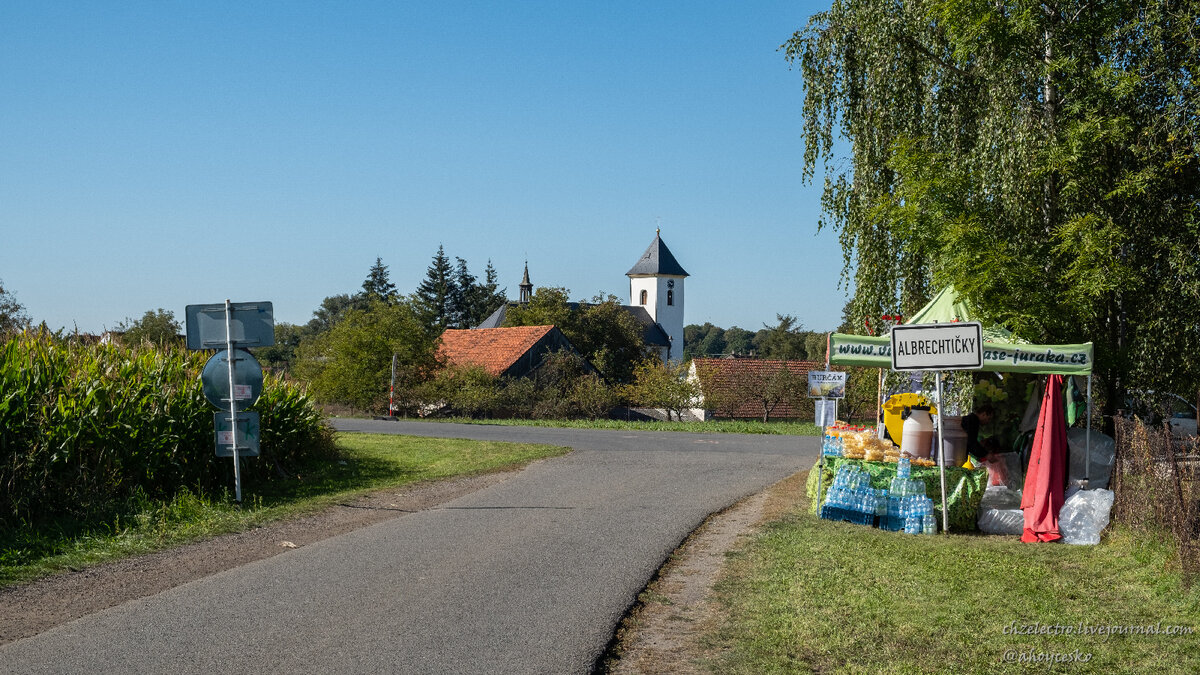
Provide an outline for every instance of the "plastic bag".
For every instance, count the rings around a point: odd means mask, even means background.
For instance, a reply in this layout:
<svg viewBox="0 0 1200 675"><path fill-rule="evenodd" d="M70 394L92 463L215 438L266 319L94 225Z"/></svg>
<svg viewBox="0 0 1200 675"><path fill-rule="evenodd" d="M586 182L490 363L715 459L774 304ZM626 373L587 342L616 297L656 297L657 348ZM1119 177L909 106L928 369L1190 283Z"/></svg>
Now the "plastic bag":
<svg viewBox="0 0 1200 675"><path fill-rule="evenodd" d="M1110 513L1115 496L1112 491L1104 489L1078 491L1066 500L1059 514L1059 528L1065 543L1080 545L1097 545L1100 540L1100 532L1110 523Z"/></svg>
<svg viewBox="0 0 1200 675"><path fill-rule="evenodd" d="M1112 438L1093 429L1091 435L1090 488L1108 488L1116 447ZM1068 481L1072 485L1084 479L1087 441L1087 429L1073 428L1068 431L1069 458Z"/></svg>
<svg viewBox="0 0 1200 675"><path fill-rule="evenodd" d="M986 534L1021 535L1024 529L1024 515L1021 509L1000 509L988 508L980 511L978 522L979 529Z"/></svg>
<svg viewBox="0 0 1200 675"><path fill-rule="evenodd" d="M1019 509L1022 495L1021 490L1012 490L1004 486L993 486L986 489L982 498L980 508L981 510L990 509Z"/></svg>
<svg viewBox="0 0 1200 675"><path fill-rule="evenodd" d="M984 461L980 464L985 467L988 472L988 486L1008 486L1009 478L1006 462L1002 458L998 458L991 461Z"/></svg>

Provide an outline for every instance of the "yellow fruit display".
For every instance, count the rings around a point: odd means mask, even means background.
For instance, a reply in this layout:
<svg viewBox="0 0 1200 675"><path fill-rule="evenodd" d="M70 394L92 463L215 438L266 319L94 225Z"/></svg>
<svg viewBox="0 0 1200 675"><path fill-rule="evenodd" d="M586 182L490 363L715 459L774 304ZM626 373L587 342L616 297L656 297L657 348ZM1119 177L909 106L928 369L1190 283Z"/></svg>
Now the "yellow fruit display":
<svg viewBox="0 0 1200 675"><path fill-rule="evenodd" d="M864 459L870 461L885 461L887 454L895 447L892 443L878 438L874 431L867 430L842 434L842 456L853 459Z"/></svg>

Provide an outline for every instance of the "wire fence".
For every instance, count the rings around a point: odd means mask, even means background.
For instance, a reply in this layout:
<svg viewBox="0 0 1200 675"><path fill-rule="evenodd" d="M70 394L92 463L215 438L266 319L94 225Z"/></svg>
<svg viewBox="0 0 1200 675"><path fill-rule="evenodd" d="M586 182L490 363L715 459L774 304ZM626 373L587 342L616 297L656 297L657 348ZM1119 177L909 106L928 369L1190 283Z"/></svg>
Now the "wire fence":
<svg viewBox="0 0 1200 675"><path fill-rule="evenodd" d="M1113 478L1115 496L1112 519L1133 529L1150 534L1170 534L1178 546L1183 582L1188 587L1200 574L1200 445L1195 437L1184 439L1173 437L1167 427L1148 426L1135 417L1126 419L1118 416L1115 426L1116 451Z"/></svg>

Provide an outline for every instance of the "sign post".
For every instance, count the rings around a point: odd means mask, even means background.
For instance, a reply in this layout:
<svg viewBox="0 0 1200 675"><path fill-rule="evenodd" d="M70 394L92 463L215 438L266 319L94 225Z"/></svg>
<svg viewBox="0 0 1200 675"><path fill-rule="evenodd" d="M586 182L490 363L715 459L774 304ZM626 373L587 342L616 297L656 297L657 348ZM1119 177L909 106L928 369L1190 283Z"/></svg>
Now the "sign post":
<svg viewBox="0 0 1200 675"><path fill-rule="evenodd" d="M943 532L948 534L948 510L946 500L946 486L944 452L942 383L941 372L945 370L982 370L984 357L981 324L977 322L957 322L945 324L918 324L893 326L890 333L892 369L896 371L917 371L934 370L937 390L938 448L938 462L940 473Z"/></svg>
<svg viewBox="0 0 1200 675"><path fill-rule="evenodd" d="M393 353L391 367L391 377L389 393L389 417L395 417L396 408L394 395L397 363L397 354Z"/></svg>
<svg viewBox="0 0 1200 675"><path fill-rule="evenodd" d="M824 439L826 429L831 421L836 421L837 401L845 396L845 392L848 374L844 372L822 371L810 371L808 375L809 397L815 399L816 423L822 427L822 435ZM819 501L823 485L823 472L825 465L825 451L823 442L818 465L818 484L817 497ZM832 410L828 407L832 404Z"/></svg>
<svg viewBox="0 0 1200 675"><path fill-rule="evenodd" d="M210 358L201 376L206 400L220 411L213 416L217 456L225 456L225 447L233 459L236 503L242 503L240 460L242 455L258 456L258 414L243 411L255 403L261 394L263 383L262 369L251 354L237 347L269 346L274 344L273 306L271 302L233 303L228 299L221 305L188 305L186 311L188 349L198 350L225 347ZM222 360L226 368L220 367Z"/></svg>

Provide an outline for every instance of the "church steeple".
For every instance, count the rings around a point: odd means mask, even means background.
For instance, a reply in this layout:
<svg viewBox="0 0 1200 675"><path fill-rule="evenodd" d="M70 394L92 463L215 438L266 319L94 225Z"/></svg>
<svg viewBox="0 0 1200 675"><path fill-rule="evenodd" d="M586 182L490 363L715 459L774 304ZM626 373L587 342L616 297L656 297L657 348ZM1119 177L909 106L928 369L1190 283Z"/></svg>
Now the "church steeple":
<svg viewBox="0 0 1200 675"><path fill-rule="evenodd" d="M655 238L637 262L626 274L630 280L630 305L643 308L669 338L670 345L663 360L680 361L683 352L684 304L684 281L689 275L682 267L661 238L661 231L657 229Z"/></svg>
<svg viewBox="0 0 1200 675"><path fill-rule="evenodd" d="M671 276L684 277L690 276L678 262L662 240L660 234L660 230L656 230L656 237L635 265L625 274L630 277L667 275Z"/></svg>
<svg viewBox="0 0 1200 675"><path fill-rule="evenodd" d="M526 260L524 270L524 274L521 282L519 285L519 290L520 294L519 299L519 304L526 304L531 301L532 297L533 287L529 277L528 263Z"/></svg>

